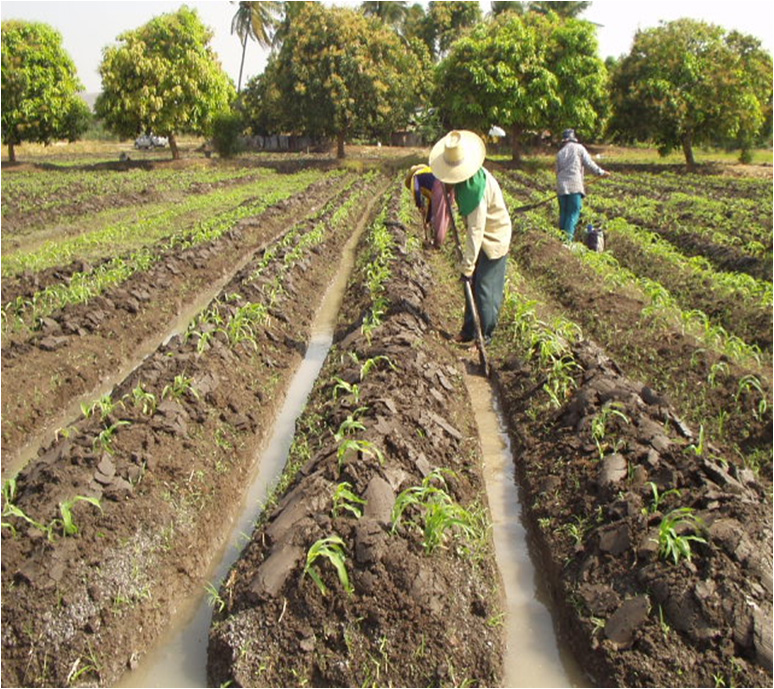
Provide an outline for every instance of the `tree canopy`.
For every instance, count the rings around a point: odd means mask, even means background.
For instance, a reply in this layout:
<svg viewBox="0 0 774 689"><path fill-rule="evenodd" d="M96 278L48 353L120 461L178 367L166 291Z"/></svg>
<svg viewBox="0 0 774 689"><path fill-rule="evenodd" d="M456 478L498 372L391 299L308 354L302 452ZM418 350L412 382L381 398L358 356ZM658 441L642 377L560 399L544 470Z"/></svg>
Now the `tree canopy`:
<svg viewBox="0 0 774 689"><path fill-rule="evenodd" d="M691 19L679 19L636 34L631 52L617 64L612 79L612 97L614 112L610 131L621 141L655 141L663 154L682 147L688 168L694 168L693 145L703 143L717 143L725 139L738 140L744 149L756 138L771 108L772 90L772 56L761 48L758 39L735 32L727 33L720 27Z"/></svg>
<svg viewBox="0 0 774 689"><path fill-rule="evenodd" d="M483 132L494 124L511 129L514 160L520 159L520 143L524 131L560 130L570 126L588 133L596 130L604 113L606 70L599 57L594 27L587 22L536 13L519 14L507 12L488 23L479 25L470 35L456 42L438 68L436 98L446 122L455 127L464 127Z"/></svg>
<svg viewBox="0 0 774 689"><path fill-rule="evenodd" d="M553 12L560 16L568 18L576 18L593 3L589 1L582 2L562 1L555 1L520 2L506 1L493 1L491 4L492 13L496 15L508 11L515 11L521 14L528 12L535 12L543 14L547 14Z"/></svg>
<svg viewBox="0 0 774 689"><path fill-rule="evenodd" d="M2 22L2 143L8 146L9 160L13 163L16 159L15 146L23 142L49 143L58 139L76 140L87 128L90 115L88 106L76 93L83 89L72 60L63 47L61 35L51 27L42 23L10 20Z"/></svg>
<svg viewBox="0 0 774 689"><path fill-rule="evenodd" d="M345 137L359 134L386 135L405 124L421 96L428 70L417 64L416 53L406 50L401 38L377 19L369 18L354 10L333 7L329 8L317 3L302 3L293 19L279 51L271 57L263 77L251 83L251 89L258 92L247 96L247 102L258 106L263 127L275 130L302 131L312 136L334 136L337 140L337 155L343 158Z"/></svg>
<svg viewBox="0 0 774 689"><path fill-rule="evenodd" d="M96 102L96 111L109 129L123 137L131 137L149 131L168 137L174 159L179 157L175 135L183 133L206 134L215 115L229 109L235 95L234 88L209 45L212 35L211 30L203 25L196 11L184 6L174 13L163 14L137 29L120 34L118 45L105 48L99 69L102 79L103 90Z"/></svg>

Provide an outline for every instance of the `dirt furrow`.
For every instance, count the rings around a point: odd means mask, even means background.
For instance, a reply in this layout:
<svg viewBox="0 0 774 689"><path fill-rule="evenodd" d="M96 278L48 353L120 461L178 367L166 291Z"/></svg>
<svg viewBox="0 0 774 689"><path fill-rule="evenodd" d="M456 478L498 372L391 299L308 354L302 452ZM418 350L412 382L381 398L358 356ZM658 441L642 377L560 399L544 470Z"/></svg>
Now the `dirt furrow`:
<svg viewBox="0 0 774 689"><path fill-rule="evenodd" d="M2 402L3 473L34 452L41 438L49 438L54 430L50 424L62 425L61 411L71 406L73 401L115 381L114 376L140 355L157 346L168 334L169 325L214 284L227 278L253 252L274 240L301 218L314 215L350 182L352 178L323 181L304 193L280 203L258 216L244 221L218 239L192 248L169 253L150 270L134 274L124 284L86 303L67 307L42 320L40 328L25 339L4 338L2 357L4 392Z"/></svg>
<svg viewBox="0 0 774 689"><path fill-rule="evenodd" d="M427 307L435 285L416 240L393 226L394 256L384 291L384 313L373 329L366 328L375 307L367 298L365 268L349 285L335 342L298 426L295 450L283 481L289 488L279 493L221 588L210 635L208 674L213 686L229 682L241 686L427 686L456 685L495 686L501 681L503 648L500 589L487 522L479 443L457 358L433 330ZM333 557L313 555L320 546L339 548L338 578ZM365 245L360 256L364 268L375 264Z"/></svg>
<svg viewBox="0 0 774 689"><path fill-rule="evenodd" d="M72 425L5 488L2 542L3 635L2 639L3 683L9 686L65 686L75 684L113 685L160 636L182 598L202 589L211 558L219 549L257 453L269 433L276 407L304 351L309 325L338 261L341 248L353 227L368 215L368 200L379 196L378 180L359 192L367 195L350 209L348 219L333 221L333 209L323 219L322 243L314 244L287 263L294 246L277 247L275 259L256 277L261 255L239 272L209 310L223 321L223 329L200 327L210 338L174 337L149 358L112 392L110 403L93 407L88 417ZM270 292L276 296L268 310L263 307ZM308 227L298 242L318 228Z"/></svg>

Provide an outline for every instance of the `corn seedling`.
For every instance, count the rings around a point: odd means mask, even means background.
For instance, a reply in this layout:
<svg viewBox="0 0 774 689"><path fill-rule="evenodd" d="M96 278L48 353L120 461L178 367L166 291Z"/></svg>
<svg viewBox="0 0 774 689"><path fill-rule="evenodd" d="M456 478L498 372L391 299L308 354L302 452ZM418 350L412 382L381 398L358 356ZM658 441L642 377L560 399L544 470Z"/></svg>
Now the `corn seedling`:
<svg viewBox="0 0 774 689"><path fill-rule="evenodd" d="M343 466L346 454L350 451L358 452L368 456L374 457L378 460L380 464L384 464L384 457L382 451L375 445L369 441L346 438L340 442L338 447L337 456L339 468Z"/></svg>
<svg viewBox="0 0 774 689"><path fill-rule="evenodd" d="M359 403L360 390L358 384L351 384L338 377L334 377L336 384L334 388L334 399L337 399L341 391L344 394L351 394L354 398L356 403Z"/></svg>
<svg viewBox="0 0 774 689"><path fill-rule="evenodd" d="M199 393L193 386L193 380L181 374L175 376L173 383L170 385L165 386L162 392L162 399L166 399L168 397L172 397L179 400L183 398L187 393L191 393L194 397L199 398Z"/></svg>
<svg viewBox="0 0 774 689"><path fill-rule="evenodd" d="M366 501L355 494L352 490L352 485L348 482L342 482L336 486L333 496L333 502L332 515L334 518L340 515L343 510L347 510L358 519L362 516L363 511L359 505L365 505Z"/></svg>
<svg viewBox="0 0 774 689"><path fill-rule="evenodd" d="M445 542L447 532L456 528L470 541L480 540L483 530L480 523L479 515L464 508L454 501L444 489L431 485L434 480L440 481L445 487L445 482L441 470L436 469L424 479L421 485L408 488L397 496L392 513L392 534L398 529L405 511L412 506L418 508L424 517L424 527L416 522L408 522L423 529L423 545L428 555Z"/></svg>
<svg viewBox="0 0 774 689"><path fill-rule="evenodd" d="M604 404L598 413L593 418L591 424L591 433L600 455L600 460L604 455L604 449L607 445L603 443L607 434L607 426L610 420L615 417L621 419L624 423L629 424L631 420L621 411L623 405L616 402L609 402Z"/></svg>
<svg viewBox="0 0 774 689"><path fill-rule="evenodd" d="M102 512L101 504L98 498L86 496L75 496L74 498L64 501L59 504L61 520L54 520L50 526L61 524L64 536L71 536L77 534L79 530L73 519L72 510L74 506L77 502L84 501L96 507Z"/></svg>
<svg viewBox="0 0 774 689"><path fill-rule="evenodd" d="M103 429L95 438L93 442L93 449L101 448L101 449L109 454L114 454L112 446L112 441L117 429L121 426L131 425L130 421L120 420L115 423Z"/></svg>
<svg viewBox="0 0 774 689"><path fill-rule="evenodd" d="M13 477L3 483L2 492L3 499L2 518L13 517L17 517L24 520L34 527L44 532L48 532L47 528L39 522L28 516L25 512L15 505L17 493L16 481ZM3 521L1 526L10 529L12 534L16 536L16 531L13 525L9 522Z"/></svg>
<svg viewBox="0 0 774 689"><path fill-rule="evenodd" d="M658 486L654 482L650 481L649 483L653 496L650 508L643 508L643 513L646 514L650 513L651 514L659 511L661 504L668 496L673 495L680 498L681 491L675 488L666 490L663 493L659 492Z"/></svg>
<svg viewBox="0 0 774 689"><path fill-rule="evenodd" d="M690 444L687 448L698 456L703 456L705 452L706 448L706 444L705 429L703 424L701 424L699 430L699 435L698 442Z"/></svg>
<svg viewBox="0 0 774 689"><path fill-rule="evenodd" d="M323 596L327 595L328 590L323 581L319 572L314 564L321 556L327 558L336 570L340 582L345 591L350 594L354 591L349 579L345 561L344 542L337 534L319 540L312 544L307 553L306 564L303 571L302 577L308 574L316 584Z"/></svg>
<svg viewBox="0 0 774 689"><path fill-rule="evenodd" d="M157 407L157 400L154 394L145 390L141 382L132 391L132 399L135 407L140 407L143 414L152 415L155 411Z"/></svg>
<svg viewBox="0 0 774 689"><path fill-rule="evenodd" d="M99 410L100 416L100 420L104 422L107 418L121 402L113 402L111 395L107 393L98 400L88 405L84 403L81 403L81 411L86 418L89 418Z"/></svg>
<svg viewBox="0 0 774 689"><path fill-rule="evenodd" d="M736 396L737 404L739 401L740 396L746 392L759 394L761 397L757 405L753 410L754 417L758 420L762 420L768 409L768 401L760 380L757 376L750 374L740 379Z"/></svg>
<svg viewBox="0 0 774 689"><path fill-rule="evenodd" d="M388 356L384 355L378 355L378 356L370 358L361 364L360 373L360 381L362 382L371 370L377 367L380 362L385 362L388 367L392 370L397 370L397 368Z"/></svg>
<svg viewBox="0 0 774 689"><path fill-rule="evenodd" d="M671 558L676 565L682 557L690 561L692 555L691 542L706 544L706 540L698 535L701 524L701 520L693 514L692 508L682 507L673 510L664 516L659 526L659 536L658 543L660 556L665 559ZM679 534L678 530L685 530L690 528L693 532L686 535Z"/></svg>
<svg viewBox="0 0 774 689"><path fill-rule="evenodd" d="M573 540L575 546L578 547L582 545L585 537L589 530L590 526L587 518L574 515L573 518L573 523L566 524L561 528L567 532Z"/></svg>
<svg viewBox="0 0 774 689"><path fill-rule="evenodd" d="M355 419L355 414L350 414L340 425L339 430L334 434L334 438L338 444L346 437L358 431L362 431L366 429L366 426L361 422Z"/></svg>
<svg viewBox="0 0 774 689"><path fill-rule="evenodd" d="M211 607L221 613L225 608L225 601L220 595L218 587L210 582L205 582L204 588L208 596L208 602Z"/></svg>

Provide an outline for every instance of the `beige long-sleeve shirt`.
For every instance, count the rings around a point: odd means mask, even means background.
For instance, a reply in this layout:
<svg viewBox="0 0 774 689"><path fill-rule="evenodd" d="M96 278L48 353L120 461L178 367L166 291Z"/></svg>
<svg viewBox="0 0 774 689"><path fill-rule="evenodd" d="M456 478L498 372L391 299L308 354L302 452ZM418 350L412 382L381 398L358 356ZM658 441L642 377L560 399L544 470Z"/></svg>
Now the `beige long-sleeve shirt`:
<svg viewBox="0 0 774 689"><path fill-rule="evenodd" d="M486 256L491 260L495 260L507 254L509 250L512 232L512 224L499 183L485 168L486 184L481 203L469 214L464 218L467 230L467 236L464 244L461 271L465 276L472 276L480 251L483 250Z"/></svg>

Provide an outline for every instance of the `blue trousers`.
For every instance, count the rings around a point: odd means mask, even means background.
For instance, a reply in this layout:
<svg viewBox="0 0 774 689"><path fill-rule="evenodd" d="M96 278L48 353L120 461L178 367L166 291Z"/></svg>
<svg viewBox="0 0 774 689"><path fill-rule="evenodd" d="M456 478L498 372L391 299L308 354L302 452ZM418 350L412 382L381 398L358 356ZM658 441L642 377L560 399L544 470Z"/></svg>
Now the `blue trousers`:
<svg viewBox="0 0 774 689"><path fill-rule="evenodd" d="M483 337L490 339L497 324L501 307L503 302L507 260L507 254L501 258L492 260L487 257L484 252L480 250L471 284L474 298L481 322ZM472 340L476 338L475 322L466 297L464 322L462 333L466 339Z"/></svg>
<svg viewBox="0 0 774 689"><path fill-rule="evenodd" d="M583 194L578 193L563 195L558 196L560 215L559 226L565 233L568 241L572 241L574 237L576 226L580 217L583 201Z"/></svg>

